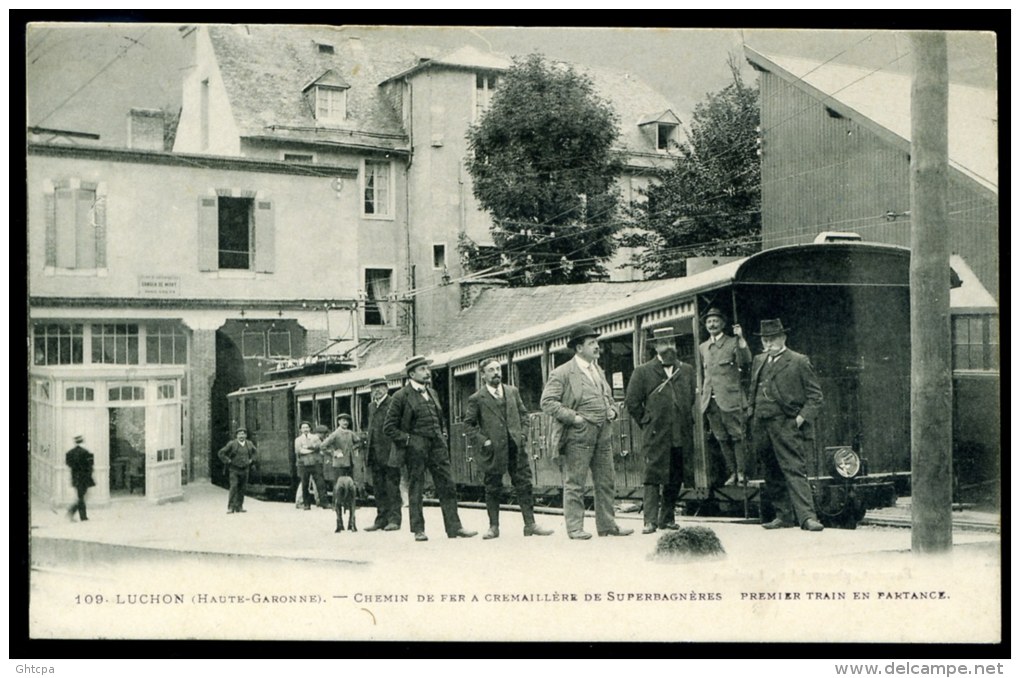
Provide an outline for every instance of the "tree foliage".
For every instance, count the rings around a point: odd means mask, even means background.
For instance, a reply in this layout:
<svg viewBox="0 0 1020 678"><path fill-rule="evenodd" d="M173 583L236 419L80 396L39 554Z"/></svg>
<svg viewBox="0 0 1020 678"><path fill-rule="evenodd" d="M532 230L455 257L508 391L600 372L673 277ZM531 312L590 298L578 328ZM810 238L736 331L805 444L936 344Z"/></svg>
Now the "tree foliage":
<svg viewBox="0 0 1020 678"><path fill-rule="evenodd" d="M615 182L623 165L611 148L618 136L617 118L610 105L597 95L591 80L568 65L552 63L535 54L516 60L506 74L501 74L491 105L467 136L471 153L468 163L475 197L493 219L492 233L495 249L488 257L470 256L473 244L465 239L461 249L473 271L501 265L512 285L532 285L581 282L605 276L604 261L614 253L619 197Z"/></svg>
<svg viewBox="0 0 1020 678"><path fill-rule="evenodd" d="M633 205L631 211L637 227L644 232L634 232L622 240L621 245L647 247L636 262L649 278L685 275L685 258L699 256L745 256L760 250L761 217L760 162L758 151L759 119L758 90L743 83L736 60L730 59L733 82L718 92L712 93L695 108L684 139L675 150L679 155L673 167L659 173L656 180L644 193L647 200Z"/></svg>

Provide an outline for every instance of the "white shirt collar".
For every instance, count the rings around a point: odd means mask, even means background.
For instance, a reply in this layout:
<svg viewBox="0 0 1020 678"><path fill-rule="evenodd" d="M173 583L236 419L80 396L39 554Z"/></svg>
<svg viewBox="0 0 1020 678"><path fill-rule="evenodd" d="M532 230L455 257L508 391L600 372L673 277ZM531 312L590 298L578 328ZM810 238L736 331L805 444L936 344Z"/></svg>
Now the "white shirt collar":
<svg viewBox="0 0 1020 678"><path fill-rule="evenodd" d="M582 370L587 371L593 363L586 360L579 355L575 355L574 359Z"/></svg>
<svg viewBox="0 0 1020 678"><path fill-rule="evenodd" d="M411 383L412 388L420 393L427 393L427 387L423 384L421 384L413 380L410 380L410 385Z"/></svg>
<svg viewBox="0 0 1020 678"><path fill-rule="evenodd" d="M503 391L503 386L501 383L498 388L494 388L488 384L484 384L488 390L493 396L493 397L498 398L502 397Z"/></svg>

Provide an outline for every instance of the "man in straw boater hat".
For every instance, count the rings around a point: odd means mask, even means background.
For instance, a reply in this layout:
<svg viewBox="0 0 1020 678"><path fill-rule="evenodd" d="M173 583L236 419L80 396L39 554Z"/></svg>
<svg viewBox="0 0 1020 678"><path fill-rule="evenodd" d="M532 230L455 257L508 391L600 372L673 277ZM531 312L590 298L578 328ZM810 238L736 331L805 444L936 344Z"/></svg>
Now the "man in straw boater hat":
<svg viewBox="0 0 1020 678"><path fill-rule="evenodd" d="M709 308L702 320L711 337L699 346L703 376L699 411L707 418L713 435L718 442L728 477L724 484L729 485L745 482L747 470L745 448L746 411L748 404L741 382L741 373L751 365L752 355L739 324L733 325L733 337L723 333L727 323L727 317L717 308Z"/></svg>
<svg viewBox="0 0 1020 678"><path fill-rule="evenodd" d="M76 489L77 501L69 508L68 518L73 521L74 513L78 513L81 521L88 521L85 497L88 489L96 484L93 478L94 458L93 454L83 447L84 437L80 434L73 437L74 447L65 454L65 462L71 471L71 484Z"/></svg>
<svg viewBox="0 0 1020 678"><path fill-rule="evenodd" d="M426 469L430 472L441 507L445 530L449 538L472 537L478 533L464 529L458 515L456 490L452 477L443 413L438 394L431 386L430 360L418 354L406 362L405 370L409 378L408 383L393 395L386 417L383 430L404 455L409 477L410 528L416 541L427 541L423 511L423 495Z"/></svg>
<svg viewBox="0 0 1020 678"><path fill-rule="evenodd" d="M646 458L643 482L644 486L644 534L654 533L658 529L680 529L675 520L675 507L683 479L683 458L693 451L694 417L696 381L694 367L679 360L676 347L676 335L671 326L652 330L652 340L656 354L654 358L636 367L628 385L625 403L633 419L643 430L643 448Z"/></svg>
<svg viewBox="0 0 1020 678"><path fill-rule="evenodd" d="M384 434L383 429L388 409L392 401L388 394L388 381L383 377L376 377L369 382L371 401L368 408L369 418L366 446L366 463L371 472L372 481L377 511L374 523L364 529L370 532L379 530L390 531L398 531L401 525L400 468L401 464L396 452L395 444Z"/></svg>
<svg viewBox="0 0 1020 678"><path fill-rule="evenodd" d="M554 419L550 435L550 448L564 470L563 505L568 537L577 540L588 540L593 535L583 530L584 512L583 495L587 474L590 467L594 488L596 527L599 536L626 536L633 533L632 529L618 527L614 514L615 474L611 443L611 423L618 415L611 389L596 362L601 353L597 338L600 334L589 324L580 324L570 331L567 346L574 351L574 358L551 373L541 397L541 410Z"/></svg>
<svg viewBox="0 0 1020 678"><path fill-rule="evenodd" d="M807 460L814 436L813 425L822 405L822 391L810 361L807 357L786 347L787 329L780 319L762 319L759 333L765 351L754 358L751 377L752 417L752 436L755 448L764 464L765 487L764 494L766 502L775 508L775 519L762 525L766 530L798 526L807 531L820 531L824 528L816 516L811 488L807 476Z"/></svg>

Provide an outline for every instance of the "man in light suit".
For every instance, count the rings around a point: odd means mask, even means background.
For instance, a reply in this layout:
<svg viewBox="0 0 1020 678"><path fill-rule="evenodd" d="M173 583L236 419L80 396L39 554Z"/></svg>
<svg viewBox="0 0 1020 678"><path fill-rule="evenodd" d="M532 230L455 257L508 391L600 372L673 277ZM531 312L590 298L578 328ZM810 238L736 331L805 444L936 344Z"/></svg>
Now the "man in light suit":
<svg viewBox="0 0 1020 678"><path fill-rule="evenodd" d="M416 541L427 541L423 511L423 497L426 469L430 473L440 502L446 533L449 538L470 538L478 533L464 529L458 514L456 489L452 476L445 420L438 394L431 386L430 360L420 355L407 360L405 367L409 380L394 396L386 415L384 432L403 454L408 469L409 481L410 527Z"/></svg>
<svg viewBox="0 0 1020 678"><path fill-rule="evenodd" d="M823 527L816 515L811 487L807 475L807 462L814 437L813 426L823 401L821 388L810 361L807 357L786 347L787 330L779 319L762 320L759 332L765 351L754 358L751 377L752 409L752 437L765 469L765 500L775 508L776 519L762 525L766 530L798 526L807 531L821 531Z"/></svg>
<svg viewBox="0 0 1020 678"><path fill-rule="evenodd" d="M369 406L369 422L367 436L367 464L371 471L377 511L374 524L367 527L364 531L398 531L401 525L401 499L399 490L400 474L400 464L395 452L394 444L383 432L387 412L392 400L388 394L388 381L384 378L375 378L370 382L371 402Z"/></svg>
<svg viewBox="0 0 1020 678"><path fill-rule="evenodd" d="M701 412L708 420L712 433L719 445L728 476L725 486L746 482L745 445L744 441L746 425L745 412L748 406L741 384L741 373L749 367L752 359L751 352L739 324L733 326L733 336L725 335L724 330L728 320L718 308L710 308L703 318L703 322L711 337L699 346L703 375L700 406Z"/></svg>
<svg viewBox="0 0 1020 678"><path fill-rule="evenodd" d="M479 365L483 386L468 398L465 424L484 474L486 507L490 526L483 539L499 538L499 514L503 491L503 474L508 473L518 498L524 523L524 536L548 536L554 531L538 527L534 518L531 470L525 448L525 435L528 413L516 387L502 384L500 362L494 358L481 360Z"/></svg>
<svg viewBox="0 0 1020 678"><path fill-rule="evenodd" d="M591 469L595 495L596 528L599 536L626 536L633 533L632 529L618 527L614 514L615 474L611 444L611 423L618 415L611 389L596 362L601 353L597 338L599 334L591 325L581 324L571 330L567 346L575 352L574 358L551 373L541 397L541 409L554 419L550 437L550 445L555 460L560 458L564 474L563 507L569 539L587 540L593 536L583 530L584 512L583 493L588 470Z"/></svg>

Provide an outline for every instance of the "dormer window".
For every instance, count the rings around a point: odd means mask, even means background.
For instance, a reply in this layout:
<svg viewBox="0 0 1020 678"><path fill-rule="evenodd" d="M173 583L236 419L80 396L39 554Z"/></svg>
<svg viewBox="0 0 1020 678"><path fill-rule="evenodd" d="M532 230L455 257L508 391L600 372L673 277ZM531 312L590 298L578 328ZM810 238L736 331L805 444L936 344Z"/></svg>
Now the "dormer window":
<svg viewBox="0 0 1020 678"><path fill-rule="evenodd" d="M646 116L638 124L649 141L654 144L656 151L665 153L671 151L678 142L678 133L680 120L671 110L667 110L657 114Z"/></svg>
<svg viewBox="0 0 1020 678"><path fill-rule="evenodd" d="M676 142L676 134L678 125L673 124L659 123L657 126L657 150L662 151L669 151Z"/></svg>
<svg viewBox="0 0 1020 678"><path fill-rule="evenodd" d="M347 104L347 90L351 87L343 78L330 69L306 85L302 90L305 95L317 121L334 123L346 120Z"/></svg>

